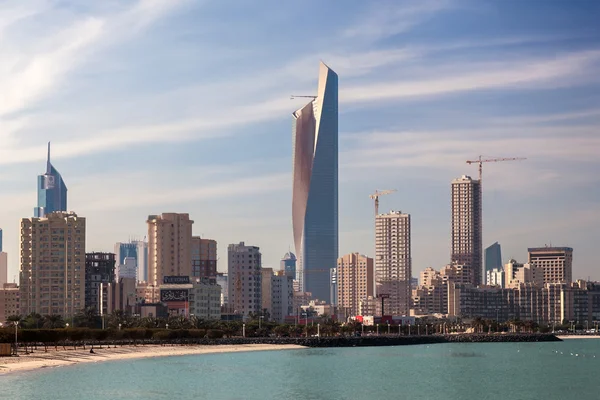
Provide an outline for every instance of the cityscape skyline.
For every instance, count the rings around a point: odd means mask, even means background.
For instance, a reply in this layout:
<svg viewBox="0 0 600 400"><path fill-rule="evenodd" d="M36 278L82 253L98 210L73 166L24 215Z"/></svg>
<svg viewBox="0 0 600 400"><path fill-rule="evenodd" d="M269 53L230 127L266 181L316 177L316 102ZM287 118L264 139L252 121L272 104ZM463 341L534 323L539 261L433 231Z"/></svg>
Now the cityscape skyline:
<svg viewBox="0 0 600 400"><path fill-rule="evenodd" d="M28 81L27 72L0 71L0 88L10 96L0 106L0 120L6 138L2 164L4 178L0 222L9 259L9 282L18 274L18 220L29 215L36 196L32 181L46 155L41 142L53 139L53 160L70 183L69 209L88 218L88 251L110 251L115 243L133 235L144 236L146 216L166 211L186 212L196 221L193 232L220 242L218 270L226 271L226 244L244 241L260 247L265 266L275 266L292 243L290 212L289 114L295 108L288 95L312 93L315 61L322 57L340 74L340 243L339 255L356 252L374 257L372 206L367 194L378 188L411 188L382 199L381 211L403 208L412 216L413 275L429 266L438 269L447 262L450 247L448 182L460 175L475 175L476 169L463 163L479 154L528 157L528 162L489 166L483 195L484 223L483 247L502 242L503 258L526 262L527 248L548 244L575 247L574 278L600 278L595 268L594 238L600 236L600 224L597 156L600 145L595 134L600 115L594 71L600 59L597 34L583 30L591 8L547 10L554 24L533 18L534 6L500 5L495 18L512 18L511 30L493 25L474 40L470 33L490 19L491 12L460 8L463 29L440 35L435 26L448 27L458 6L450 2L430 2L401 11L387 5L349 6L334 23L311 32L286 32L283 39L302 45L282 52L275 42L257 49L264 53L259 65L244 53L229 54L226 50L240 39L224 35L214 61L184 64L207 67L192 75L175 53L152 69L137 68L147 61L142 50L151 46L164 55L167 38L183 55L201 53L208 41L182 41L182 34L200 35L194 24L227 12L219 6L168 5L154 8L133 6L129 13L93 5L77 10L47 9L76 34L67 36L55 26L44 25L35 9L30 13L0 13L0 47L12 39L25 50L21 65L30 65L38 54L50 54L48 62L63 69L50 69L25 92L13 84ZM142 97L134 94L124 96L105 80L128 83L132 94L156 75L162 78L163 88L147 87ZM57 41L41 41L14 33L15 23L36 27ZM243 40L263 44L262 35L272 36L278 24L271 21ZM146 36L137 38L127 26L127 18L135 18ZM282 19L312 15L311 7L292 13L283 7ZM209 71L225 63L230 66L217 80ZM207 29L225 33L225 26L212 23ZM230 83L235 82L236 96L229 96ZM82 38L75 46L68 46L72 37ZM203 100L191 109L190 98ZM160 191L148 182L161 182ZM95 63L99 54L108 62ZM310 44L313 37L327 38ZM231 65L232 58L244 68Z"/></svg>

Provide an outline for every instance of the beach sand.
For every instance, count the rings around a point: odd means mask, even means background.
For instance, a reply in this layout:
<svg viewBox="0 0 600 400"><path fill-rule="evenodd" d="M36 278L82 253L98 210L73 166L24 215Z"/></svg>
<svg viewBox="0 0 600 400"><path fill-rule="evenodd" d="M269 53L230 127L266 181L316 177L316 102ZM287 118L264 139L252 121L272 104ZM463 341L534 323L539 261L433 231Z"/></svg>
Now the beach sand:
<svg viewBox="0 0 600 400"><path fill-rule="evenodd" d="M100 348L94 347L94 354L90 353L90 346L86 347L86 350L80 349L75 350L69 349L65 350L59 347L57 352L52 348L48 348L48 352L44 352L43 347L30 354L22 354L18 357L0 357L0 375L13 372L31 371L43 368L65 366L83 363L146 358L166 356L176 356L202 354L255 351L301 349L306 348L298 345L246 344L244 345L170 345L164 346L156 345L140 346L106 347Z"/></svg>

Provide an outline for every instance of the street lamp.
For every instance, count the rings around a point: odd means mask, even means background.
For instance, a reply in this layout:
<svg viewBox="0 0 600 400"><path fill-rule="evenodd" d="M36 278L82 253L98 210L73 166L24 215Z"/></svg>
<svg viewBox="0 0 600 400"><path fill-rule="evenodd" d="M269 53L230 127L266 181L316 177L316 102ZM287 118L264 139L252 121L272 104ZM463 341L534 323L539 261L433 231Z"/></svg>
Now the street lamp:
<svg viewBox="0 0 600 400"><path fill-rule="evenodd" d="M245 330L246 325L247 324L243 323L243 336L245 339L246 335Z"/></svg>
<svg viewBox="0 0 600 400"><path fill-rule="evenodd" d="M317 337L320 337L320 323L318 323L317 326Z"/></svg>
<svg viewBox="0 0 600 400"><path fill-rule="evenodd" d="M18 327L19 321L15 321L15 355L19 356L18 355Z"/></svg>
<svg viewBox="0 0 600 400"><path fill-rule="evenodd" d="M377 324L376 327L377 331L375 332L377 332L377 336L379 336L379 324Z"/></svg>
<svg viewBox="0 0 600 400"><path fill-rule="evenodd" d="M166 328L168 331L169 327L169 325L167 322L166 324Z"/></svg>
<svg viewBox="0 0 600 400"><path fill-rule="evenodd" d="M69 323L66 323L66 328L69 328Z"/></svg>
<svg viewBox="0 0 600 400"><path fill-rule="evenodd" d="M120 322L118 325L118 330L121 330L122 325Z"/></svg>
<svg viewBox="0 0 600 400"><path fill-rule="evenodd" d="M388 329L388 335L390 335L390 324L388 321L387 325Z"/></svg>

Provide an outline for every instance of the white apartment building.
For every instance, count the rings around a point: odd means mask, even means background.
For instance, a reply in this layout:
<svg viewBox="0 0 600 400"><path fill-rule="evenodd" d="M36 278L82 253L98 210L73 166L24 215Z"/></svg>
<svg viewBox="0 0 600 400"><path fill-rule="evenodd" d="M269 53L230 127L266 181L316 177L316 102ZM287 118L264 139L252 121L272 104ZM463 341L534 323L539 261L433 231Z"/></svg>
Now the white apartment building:
<svg viewBox="0 0 600 400"><path fill-rule="evenodd" d="M294 276L287 274L285 270L281 271L276 271L271 277L272 284L271 285L271 306L272 304L271 313L271 320L275 321L282 324L287 316L293 315L294 289Z"/></svg>
<svg viewBox="0 0 600 400"><path fill-rule="evenodd" d="M221 288L217 283L215 278L202 278L194 281L191 289L188 289L189 303L189 314L201 319L208 319L219 320L221 317Z"/></svg>
<svg viewBox="0 0 600 400"><path fill-rule="evenodd" d="M491 270L486 271L486 285L489 286L497 286L503 288L505 287L505 271L502 269L494 268Z"/></svg>
<svg viewBox="0 0 600 400"><path fill-rule="evenodd" d="M246 246L243 241L238 244L230 244L228 247L228 296L230 308L232 308L234 313L243 315L245 318L251 313L260 315L262 308L262 280L261 255L259 247L255 246Z"/></svg>
<svg viewBox="0 0 600 400"><path fill-rule="evenodd" d="M411 235L410 214L404 214L399 211L392 211L387 214L380 214L376 216L376 256L375 263L377 296L388 296L384 301L385 315L410 315L412 264L411 251Z"/></svg>
<svg viewBox="0 0 600 400"><path fill-rule="evenodd" d="M526 263L525 264L517 263L514 259L510 259L504 268L505 280L505 287L510 288L516 287L523 283L530 283L540 287L544 285L544 274L543 269L534 264Z"/></svg>

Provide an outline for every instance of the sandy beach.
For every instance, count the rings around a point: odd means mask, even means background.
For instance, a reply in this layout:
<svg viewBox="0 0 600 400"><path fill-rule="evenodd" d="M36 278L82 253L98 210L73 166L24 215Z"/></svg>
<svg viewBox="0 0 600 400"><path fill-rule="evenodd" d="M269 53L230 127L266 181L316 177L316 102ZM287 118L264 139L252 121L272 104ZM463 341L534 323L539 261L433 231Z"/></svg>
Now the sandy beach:
<svg viewBox="0 0 600 400"><path fill-rule="evenodd" d="M157 345L112 347L94 348L94 354L90 353L90 348L73 350L65 350L59 347L58 351L48 348L48 353L42 348L30 354L23 354L18 357L0 357L0 375L13 372L31 371L43 368L65 366L83 363L146 358L168 356L176 356L200 354L276 350L301 349L306 348L298 345L243 344L245 345L224 345L204 346L200 345L172 346L161 346Z"/></svg>

